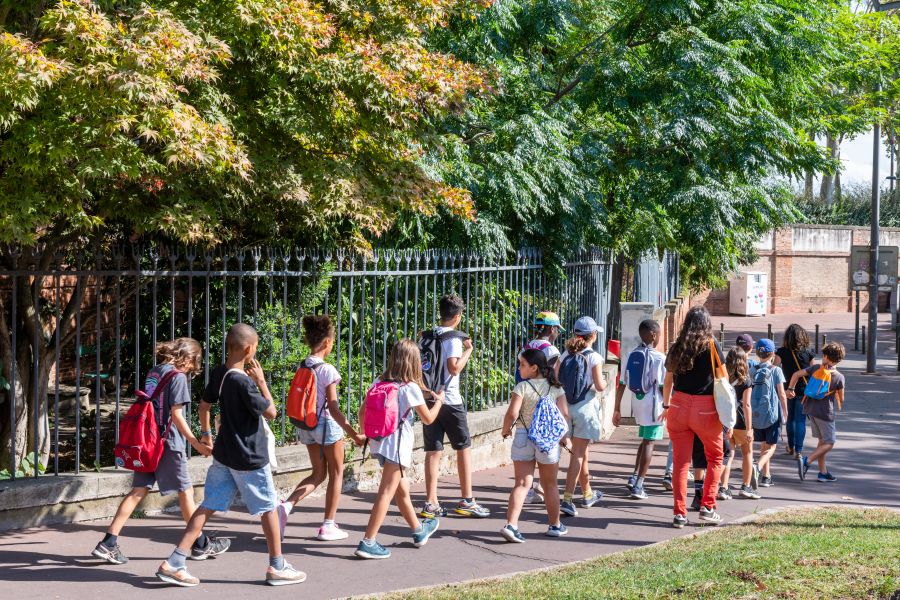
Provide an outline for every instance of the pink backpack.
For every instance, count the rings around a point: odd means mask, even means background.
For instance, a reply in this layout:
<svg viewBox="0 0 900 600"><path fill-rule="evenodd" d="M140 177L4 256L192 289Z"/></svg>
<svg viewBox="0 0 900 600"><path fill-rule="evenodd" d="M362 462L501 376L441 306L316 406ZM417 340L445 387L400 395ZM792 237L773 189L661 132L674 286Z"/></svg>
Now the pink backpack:
<svg viewBox="0 0 900 600"><path fill-rule="evenodd" d="M363 431L366 438L380 440L393 434L398 429L401 419L406 417L399 414L399 395L400 383L389 381L379 381L370 387L366 394L364 401L365 410L364 414Z"/></svg>

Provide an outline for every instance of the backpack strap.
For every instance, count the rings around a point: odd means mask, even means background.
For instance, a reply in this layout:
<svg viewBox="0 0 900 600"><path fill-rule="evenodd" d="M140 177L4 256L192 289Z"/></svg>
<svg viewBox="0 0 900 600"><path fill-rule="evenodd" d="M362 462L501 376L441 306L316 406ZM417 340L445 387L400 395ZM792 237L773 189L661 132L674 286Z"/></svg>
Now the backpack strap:
<svg viewBox="0 0 900 600"><path fill-rule="evenodd" d="M711 362L711 368L713 379L719 379L725 377L727 378L727 375L723 373L724 369L719 354L716 350L715 340L711 337L709 343Z"/></svg>
<svg viewBox="0 0 900 600"><path fill-rule="evenodd" d="M160 378L153 392L150 397L150 401L156 406L156 402L162 393L176 376L181 373L177 368L173 368ZM172 421L170 409L170 414L163 433L163 441L167 438L168 433ZM164 411L164 407L160 405L160 417ZM162 428L162 424L157 421L157 427Z"/></svg>
<svg viewBox="0 0 900 600"><path fill-rule="evenodd" d="M806 370L801 367L801 366L798 359L796 354L793 349L791 351L793 358L798 370L802 372ZM805 385L808 385L808 381L805 375L801 375Z"/></svg>

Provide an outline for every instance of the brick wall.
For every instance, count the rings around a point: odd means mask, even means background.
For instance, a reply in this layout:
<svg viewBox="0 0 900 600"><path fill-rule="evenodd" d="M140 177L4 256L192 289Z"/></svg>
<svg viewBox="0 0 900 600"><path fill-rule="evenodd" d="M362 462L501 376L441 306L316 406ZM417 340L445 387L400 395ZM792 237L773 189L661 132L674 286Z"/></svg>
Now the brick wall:
<svg viewBox="0 0 900 600"><path fill-rule="evenodd" d="M849 290L849 258L851 245L868 245L870 232L868 228L806 225L797 225L767 234L757 245L758 259L740 270L766 273L769 277L769 313L826 312L853 311L854 303ZM729 314L729 288L704 291L692 299L692 305L704 304L713 315ZM900 243L900 229L882 229L882 244L893 245ZM889 304L889 294L881 293L878 303L883 311ZM868 304L868 294L862 291L860 300L864 308Z"/></svg>

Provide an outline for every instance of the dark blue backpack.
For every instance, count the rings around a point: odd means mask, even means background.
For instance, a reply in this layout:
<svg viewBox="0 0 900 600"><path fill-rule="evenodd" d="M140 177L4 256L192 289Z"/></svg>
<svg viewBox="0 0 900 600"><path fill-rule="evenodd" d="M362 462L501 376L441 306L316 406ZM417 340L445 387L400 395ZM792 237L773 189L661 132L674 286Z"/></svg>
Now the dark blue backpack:
<svg viewBox="0 0 900 600"><path fill-rule="evenodd" d="M593 351L589 349L583 352L567 355L560 365L559 376L568 403L573 405L581 402L585 399L593 384L593 380L588 357Z"/></svg>

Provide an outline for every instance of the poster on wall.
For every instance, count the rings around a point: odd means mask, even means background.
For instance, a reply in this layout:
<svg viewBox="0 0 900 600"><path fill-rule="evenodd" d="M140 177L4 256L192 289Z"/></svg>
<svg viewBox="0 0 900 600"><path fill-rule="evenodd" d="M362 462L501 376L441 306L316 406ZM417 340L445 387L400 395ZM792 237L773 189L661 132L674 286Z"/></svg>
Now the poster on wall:
<svg viewBox="0 0 900 600"><path fill-rule="evenodd" d="M849 275L850 291L859 290L864 291L869 285L870 246L852 246L850 256ZM896 285L898 274L898 246L884 246L879 248L879 289L890 290Z"/></svg>

